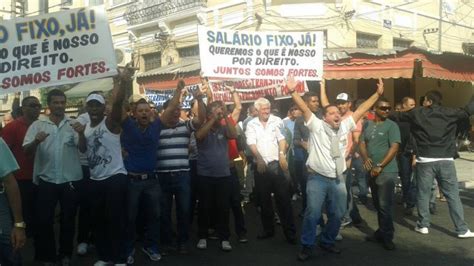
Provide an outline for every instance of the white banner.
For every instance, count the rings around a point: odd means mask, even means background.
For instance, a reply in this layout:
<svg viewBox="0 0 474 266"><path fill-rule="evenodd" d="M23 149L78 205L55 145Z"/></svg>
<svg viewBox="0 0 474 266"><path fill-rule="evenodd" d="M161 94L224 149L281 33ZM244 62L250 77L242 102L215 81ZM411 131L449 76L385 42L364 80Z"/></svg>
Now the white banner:
<svg viewBox="0 0 474 266"><path fill-rule="evenodd" d="M117 66L108 22L104 7L82 8L30 17L20 18L13 20L5 20L0 22L0 94L34 89L43 87L80 82L115 75Z"/></svg>
<svg viewBox="0 0 474 266"><path fill-rule="evenodd" d="M203 26L198 27L201 68L205 76L218 78L263 79L283 80L289 75L295 76L299 80L321 80L323 72L323 40L324 36L322 32L251 32L208 28Z"/></svg>

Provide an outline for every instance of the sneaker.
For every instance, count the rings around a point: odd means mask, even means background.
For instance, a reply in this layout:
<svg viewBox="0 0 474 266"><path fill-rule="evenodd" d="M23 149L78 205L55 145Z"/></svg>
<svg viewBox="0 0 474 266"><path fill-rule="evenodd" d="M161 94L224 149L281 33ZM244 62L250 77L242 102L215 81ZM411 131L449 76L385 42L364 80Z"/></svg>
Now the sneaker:
<svg viewBox="0 0 474 266"><path fill-rule="evenodd" d="M463 234L458 234L458 238L472 238L474 237L474 233L469 230L465 233Z"/></svg>
<svg viewBox="0 0 474 266"><path fill-rule="evenodd" d="M200 249L207 249L207 240L205 239L201 239L198 241L197 248Z"/></svg>
<svg viewBox="0 0 474 266"><path fill-rule="evenodd" d="M341 222L341 226L339 227L343 228L351 224L352 222L352 220L350 219L343 218Z"/></svg>
<svg viewBox="0 0 474 266"><path fill-rule="evenodd" d="M83 242L83 243L78 244L77 249L77 254L80 255L85 255L87 253L88 249L88 244Z"/></svg>
<svg viewBox="0 0 474 266"><path fill-rule="evenodd" d="M432 203L430 203L429 210L430 214L435 215L437 213L437 209L436 204Z"/></svg>
<svg viewBox="0 0 474 266"><path fill-rule="evenodd" d="M217 234L216 230L212 229L209 229L208 232L208 239L213 240L218 240L219 238Z"/></svg>
<svg viewBox="0 0 474 266"><path fill-rule="evenodd" d="M343 239L342 235L339 233L338 234L335 239L337 241L342 241Z"/></svg>
<svg viewBox="0 0 474 266"><path fill-rule="evenodd" d="M135 249L133 249L128 253L127 260L127 264L132 265L130 264L134 264L134 257Z"/></svg>
<svg viewBox="0 0 474 266"><path fill-rule="evenodd" d="M229 241L222 241L221 243L221 247L223 251L230 251L232 250L232 246L231 246Z"/></svg>
<svg viewBox="0 0 474 266"><path fill-rule="evenodd" d="M96 262L95 261L94 266L105 266L110 265L110 263L105 261L100 260Z"/></svg>
<svg viewBox="0 0 474 266"><path fill-rule="evenodd" d="M248 241L248 239L244 233L242 236L241 234L238 238L238 241L241 243L247 243Z"/></svg>
<svg viewBox="0 0 474 266"><path fill-rule="evenodd" d="M153 247L143 247L142 250L149 258L150 260L155 261L159 261L161 259L161 255L159 253L157 248L152 246Z"/></svg>
<svg viewBox="0 0 474 266"><path fill-rule="evenodd" d="M420 227L417 225L414 230L419 233L427 235L425 234L429 234L429 229L426 227Z"/></svg>
<svg viewBox="0 0 474 266"><path fill-rule="evenodd" d="M304 245L298 254L297 259L300 261L306 261L311 255L312 251L310 247L305 246Z"/></svg>

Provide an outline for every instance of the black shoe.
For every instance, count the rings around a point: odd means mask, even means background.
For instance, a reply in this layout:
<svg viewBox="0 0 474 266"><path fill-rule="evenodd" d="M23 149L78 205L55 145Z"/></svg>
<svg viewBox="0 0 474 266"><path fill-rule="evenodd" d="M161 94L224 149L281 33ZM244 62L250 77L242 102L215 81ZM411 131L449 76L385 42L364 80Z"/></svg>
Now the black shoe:
<svg viewBox="0 0 474 266"><path fill-rule="evenodd" d="M257 239L266 239L274 237L275 233L273 232L262 232L264 233L259 233L261 234L257 235Z"/></svg>
<svg viewBox="0 0 474 266"><path fill-rule="evenodd" d="M333 245L332 246L328 246L320 245L320 247L322 250L330 253L339 254L341 253L341 250L337 248Z"/></svg>
<svg viewBox="0 0 474 266"><path fill-rule="evenodd" d="M306 261L311 256L312 250L310 247L305 246L304 245L298 254L297 259L300 261Z"/></svg>
<svg viewBox="0 0 474 266"><path fill-rule="evenodd" d="M436 204L433 204L431 202L429 208L430 214L435 215L437 212Z"/></svg>
<svg viewBox="0 0 474 266"><path fill-rule="evenodd" d="M387 250L394 250L396 248L394 243L392 242L394 241L388 240L387 240L383 242L383 247Z"/></svg>

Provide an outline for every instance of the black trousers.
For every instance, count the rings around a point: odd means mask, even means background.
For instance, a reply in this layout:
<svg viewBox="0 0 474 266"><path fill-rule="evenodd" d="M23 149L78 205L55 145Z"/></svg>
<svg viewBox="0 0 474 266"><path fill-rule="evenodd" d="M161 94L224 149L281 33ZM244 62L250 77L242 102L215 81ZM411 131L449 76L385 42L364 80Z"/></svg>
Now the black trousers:
<svg viewBox="0 0 474 266"><path fill-rule="evenodd" d="M36 215L36 205L37 189L37 185L33 184L32 180L17 180L18 186L20 191L22 206L23 216L24 220L27 225L26 232L26 237L30 238L34 237L36 232L36 224L37 220Z"/></svg>
<svg viewBox="0 0 474 266"><path fill-rule="evenodd" d="M111 261L114 263L125 263L126 259L125 243L126 231L125 223L126 215L126 204L127 188L129 184L129 178L124 174L118 174L101 181L92 181L91 192L90 197L94 197L92 208L92 215L95 226L96 246L99 259L103 261Z"/></svg>
<svg viewBox="0 0 474 266"><path fill-rule="evenodd" d="M232 187L232 180L230 176L224 177L215 177L199 176L198 192L199 199L198 228L198 236L200 239L207 238L209 225L210 221L209 217L211 212L216 212L216 230L221 241L228 240L230 236L229 223L229 217L231 197ZM212 208L215 203L216 208Z"/></svg>
<svg viewBox="0 0 474 266"><path fill-rule="evenodd" d="M295 229L293 213L291 202L291 178L283 173L279 165L278 161L272 161L267 165L266 170L262 175L255 168L255 180L258 197L261 205L261 218L264 232L269 234L274 233L274 227L275 223L274 218L274 210L271 193L274 193L275 202L282 226L286 237L294 239L296 231Z"/></svg>
<svg viewBox="0 0 474 266"><path fill-rule="evenodd" d="M231 177L231 183L232 181L231 188L231 207L234 218L235 231L238 236L244 236L247 232L245 224L244 216L241 204L241 192L240 194L241 189L239 179L237 173L236 167L230 167Z"/></svg>
<svg viewBox="0 0 474 266"><path fill-rule="evenodd" d="M80 182L81 184L79 190L79 203L78 226L77 243L94 243L94 238L93 233L94 231L93 226L94 224L92 218L92 206L93 198L90 197L91 193L92 183L95 181L90 180L90 171L88 166L82 166L83 178Z"/></svg>
<svg viewBox="0 0 474 266"><path fill-rule="evenodd" d="M37 243L35 246L35 254L36 260L44 262L56 262L58 258L72 255L75 230L75 220L78 203L78 193L79 181L56 184L40 180L38 186L36 208L37 212ZM59 201L60 207L60 224L59 245L58 256L56 246L56 242L54 230L55 214L56 206Z"/></svg>

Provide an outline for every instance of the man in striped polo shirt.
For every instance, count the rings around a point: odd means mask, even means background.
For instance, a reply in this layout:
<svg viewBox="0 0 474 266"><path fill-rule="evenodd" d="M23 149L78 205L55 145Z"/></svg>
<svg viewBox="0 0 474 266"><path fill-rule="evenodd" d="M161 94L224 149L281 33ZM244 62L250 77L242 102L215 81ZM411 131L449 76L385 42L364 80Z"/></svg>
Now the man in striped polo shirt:
<svg viewBox="0 0 474 266"><path fill-rule="evenodd" d="M198 102L198 107L197 116L190 120L184 121L180 119L180 108L178 103L174 103L171 101L179 101L178 97L174 97L163 105L165 110L169 106L178 106L174 111L171 119L162 125L157 155L157 170L162 191L161 204L161 236L162 254L166 254L172 244L172 234L171 213L173 200L173 196L175 197L177 209L177 245L179 253L183 254L187 253L187 243L189 236L191 192L190 183L189 146L191 133L201 125L205 118L205 108L200 91L198 88L193 96Z"/></svg>

